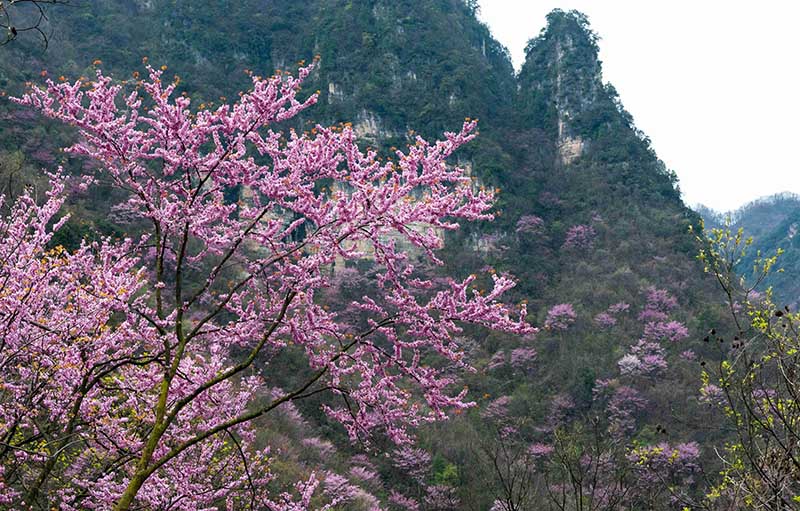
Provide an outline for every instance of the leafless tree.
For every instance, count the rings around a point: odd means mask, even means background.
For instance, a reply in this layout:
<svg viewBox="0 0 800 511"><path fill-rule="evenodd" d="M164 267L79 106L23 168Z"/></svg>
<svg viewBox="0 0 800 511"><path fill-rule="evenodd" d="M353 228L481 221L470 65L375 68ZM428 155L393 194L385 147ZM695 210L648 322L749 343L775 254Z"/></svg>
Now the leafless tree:
<svg viewBox="0 0 800 511"><path fill-rule="evenodd" d="M526 511L534 508L534 504L542 494L542 478L537 468L537 459L530 452L527 444L516 429L508 427L498 430L492 440L481 446L485 466L489 468L493 476L497 493L494 509L499 509L503 511Z"/></svg>
<svg viewBox="0 0 800 511"><path fill-rule="evenodd" d="M32 32L39 35L46 48L49 40L48 35L45 31L45 26L48 20L48 11L51 6L61 4L67 4L70 0L0 0L0 31L5 33L0 35L0 46L8 44L25 32Z"/></svg>

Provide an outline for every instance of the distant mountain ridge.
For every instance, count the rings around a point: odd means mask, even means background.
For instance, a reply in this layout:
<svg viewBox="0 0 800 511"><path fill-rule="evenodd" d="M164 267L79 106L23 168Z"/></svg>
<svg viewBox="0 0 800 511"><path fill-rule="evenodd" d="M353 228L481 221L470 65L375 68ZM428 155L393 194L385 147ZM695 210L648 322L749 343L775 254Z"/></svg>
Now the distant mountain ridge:
<svg viewBox="0 0 800 511"><path fill-rule="evenodd" d="M765 282L765 286L772 286L779 304L790 304L796 306L800 301L800 284L796 277L800 271L800 237L797 236L800 231L800 194L784 192L757 199L731 212L721 213L701 205L694 209L702 216L707 227L721 227L729 220L732 229L742 228L746 236L752 236L754 241L748 260L742 263L742 271L748 271L753 259L759 251L766 255L772 255L779 248L784 251L778 262L778 267L783 269L783 273L775 273Z"/></svg>

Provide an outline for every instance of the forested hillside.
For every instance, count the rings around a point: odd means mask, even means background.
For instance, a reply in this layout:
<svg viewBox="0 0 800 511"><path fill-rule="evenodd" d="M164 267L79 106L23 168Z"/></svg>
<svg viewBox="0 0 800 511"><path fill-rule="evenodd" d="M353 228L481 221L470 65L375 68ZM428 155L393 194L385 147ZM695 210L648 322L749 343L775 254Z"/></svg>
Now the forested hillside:
<svg viewBox="0 0 800 511"><path fill-rule="evenodd" d="M467 168L476 190L496 189L495 220L470 223L447 233L439 267L413 249L406 254L418 273L438 284L445 274L460 280L473 275L484 293L498 276L512 275L519 283L509 291L511 302L527 304L528 323L537 333L506 325L503 332L468 325L455 339L472 371L455 370L459 357L441 362L434 353L450 353L445 345L421 351L411 375L424 380L428 365L442 370L477 406L457 407L444 422L421 423L415 445L395 446L381 435L368 442L320 410L331 399L323 392L288 401L256 421L255 444L270 447L268 489L276 495L314 474L323 482L309 503L337 502L335 509L461 509L509 511L533 509L692 509L717 487L721 462L714 450L730 439L706 374L707 361L715 365L724 349L708 339L710 330L732 338L721 294L696 257L700 217L682 203L675 174L660 161L612 85L603 80L597 37L581 12L552 11L542 32L529 40L524 66L515 74L507 52L476 17L474 3L458 0L269 1L89 0L51 10L46 51L35 37L20 38L0 49L0 188L12 197L33 182L39 195L48 181L40 171L62 165L73 176L98 165L59 149L80 139L75 130L6 99L23 93L27 83L89 81L100 68L117 83L144 81L150 64L200 111L210 112L254 87L252 75L296 74L303 63L316 63L298 94L302 101L318 89L318 101L281 125L304 133L350 126L362 147L375 147L380 163L395 158L394 147L413 152L418 134L430 140L461 129L464 119L478 119L479 134L447 161ZM123 224L127 210L110 209L121 191L102 181L92 188L77 188L63 208L73 215L49 245L77 249L84 239L141 234L138 220ZM368 326L351 303L384 279L370 258L343 258L340 253L330 272L331 284L317 294L341 316ZM272 399L312 374L303 351L289 345L257 370L265 381L259 400ZM778 228L755 236L764 248L793 243L798 210L780 217ZM245 205L255 197L251 187L224 182L224 205ZM283 238L302 243L303 232L291 231ZM247 352L235 346L232 353L244 359ZM745 212L736 218L748 230Z"/></svg>
<svg viewBox="0 0 800 511"><path fill-rule="evenodd" d="M774 273L758 287L762 292L771 286L779 304L797 304L800 297L800 285L796 278L800 265L799 241L796 237L800 219L800 198L795 194L785 193L756 200L732 212L720 213L701 206L697 208L707 225L714 227L724 225L727 221L733 229L741 228L746 236L753 238L754 243L743 265L743 274L753 280L749 270L758 254L770 254L779 249L784 252L780 258L779 265L783 272Z"/></svg>

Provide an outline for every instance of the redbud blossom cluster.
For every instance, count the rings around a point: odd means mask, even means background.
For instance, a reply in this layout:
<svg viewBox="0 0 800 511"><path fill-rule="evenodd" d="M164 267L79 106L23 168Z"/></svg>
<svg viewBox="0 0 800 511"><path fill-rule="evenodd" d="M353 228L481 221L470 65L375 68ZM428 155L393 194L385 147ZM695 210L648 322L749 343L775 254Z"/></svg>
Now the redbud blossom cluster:
<svg viewBox="0 0 800 511"><path fill-rule="evenodd" d="M458 228L458 221L491 219L492 191L476 190L463 169L446 164L450 154L474 137L474 121L434 143L418 138L388 161L358 147L354 130L317 127L309 134L275 128L317 102L316 94L301 99L301 87L312 65L293 76L252 77L252 87L234 103L199 110L155 69L132 90L99 72L91 84L48 81L15 101L76 128L80 137L67 152L96 161L94 179L113 184L124 198L113 207L119 217L137 219L125 227L129 237L82 245L77 251L48 250L48 242L65 221L56 214L64 198L64 179L54 176L48 201L39 207L29 195L20 199L2 221L0 311L4 331L0 352L0 436L8 447L0 448L0 500L66 509L202 509L221 504L233 509L257 501L259 509L284 510L307 508L320 482L312 474L284 494L271 494L270 447L257 442L253 420L308 396L327 393L322 409L356 441L379 433L400 444L410 442L415 425L446 418L448 411L472 406L447 367L467 367L456 338L469 323L521 334L530 333L524 305L509 307L498 301L515 283L508 277L495 275L487 290L475 289L475 279L435 281L422 275L399 243L414 247L424 259L438 265L443 232ZM361 261L368 256L374 277L350 305L355 314L339 316L321 301L322 291L332 285L330 268L338 261ZM265 387L268 376L279 376L282 368L270 360L288 350L303 356L307 366L294 385L274 392ZM226 201L227 190L246 189L247 200ZM446 491L434 490L428 498L449 499ZM432 355L442 363L426 363Z"/></svg>

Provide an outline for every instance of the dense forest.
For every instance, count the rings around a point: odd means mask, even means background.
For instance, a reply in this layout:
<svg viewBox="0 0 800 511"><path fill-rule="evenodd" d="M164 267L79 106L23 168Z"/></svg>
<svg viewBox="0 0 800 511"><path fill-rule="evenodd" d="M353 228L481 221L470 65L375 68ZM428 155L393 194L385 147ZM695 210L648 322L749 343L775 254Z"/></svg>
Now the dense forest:
<svg viewBox="0 0 800 511"><path fill-rule="evenodd" d="M0 252L0 509L541 510L676 510L800 509L797 302L798 197L782 196L747 206L726 222L721 214L683 204L676 175L659 159L611 84L604 82L597 35L581 12L554 10L527 46L525 64L515 73L507 51L477 18L478 4L461 0L342 0L276 1L84 0L63 5L0 4L8 26L34 24L42 31L12 32L0 55L0 191L3 195Z"/></svg>

